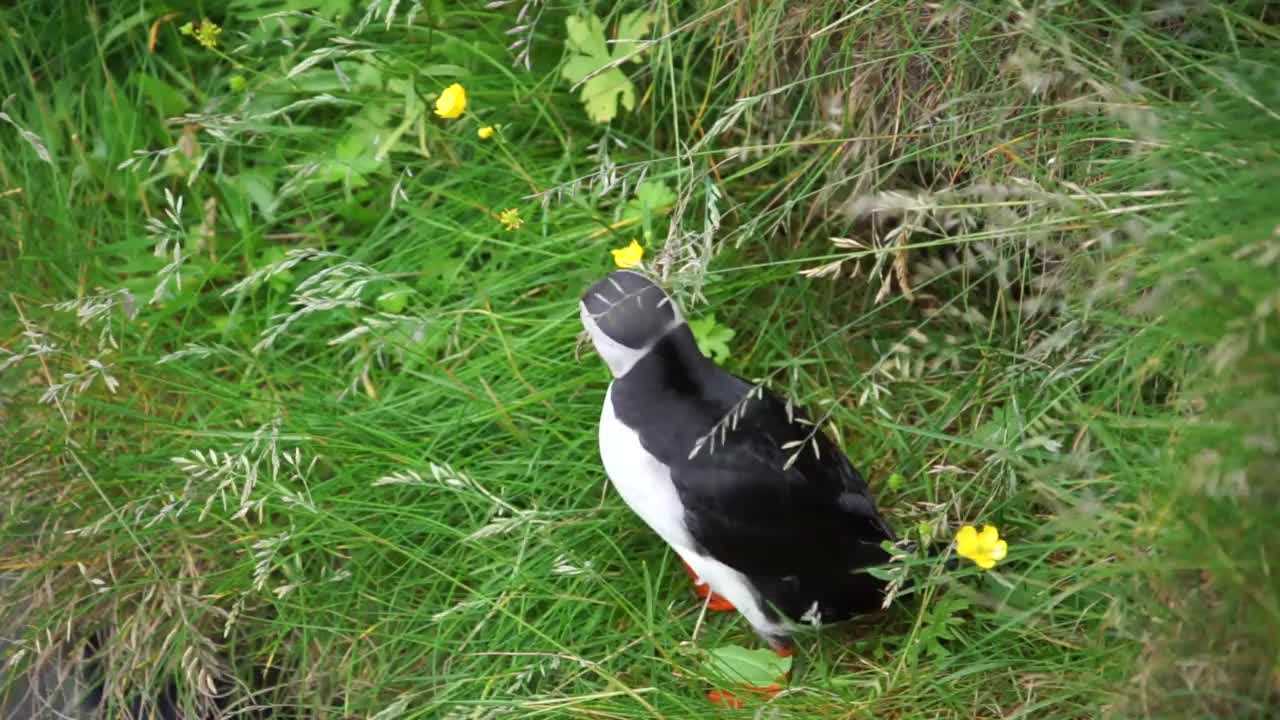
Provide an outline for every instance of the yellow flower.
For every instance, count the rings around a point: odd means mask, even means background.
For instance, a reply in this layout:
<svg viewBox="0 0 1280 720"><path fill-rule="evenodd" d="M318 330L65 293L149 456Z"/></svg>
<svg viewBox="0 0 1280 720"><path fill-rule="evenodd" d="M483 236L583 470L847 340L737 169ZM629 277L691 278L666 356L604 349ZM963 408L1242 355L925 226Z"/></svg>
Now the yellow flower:
<svg viewBox="0 0 1280 720"><path fill-rule="evenodd" d="M495 134L495 129L491 126L485 126L478 129L477 132L478 137L483 140L491 138Z"/></svg>
<svg viewBox="0 0 1280 720"><path fill-rule="evenodd" d="M443 119L453 119L459 117L465 112L467 101L465 90L461 84L455 83L445 89L436 100L434 113Z"/></svg>
<svg viewBox="0 0 1280 720"><path fill-rule="evenodd" d="M514 231L522 227L523 221L520 216L518 208L510 208L500 212L498 217L499 221L507 231Z"/></svg>
<svg viewBox="0 0 1280 720"><path fill-rule="evenodd" d="M980 567L984 569L990 569L994 567L997 561L1002 560L1007 554L1007 542L999 537L996 526L985 525L980 533L973 526L967 525L959 530L955 536L956 550L959 555L971 560Z"/></svg>
<svg viewBox="0 0 1280 720"><path fill-rule="evenodd" d="M213 49L217 47L218 38L223 28L205 18L194 32L194 37L198 43L208 49Z"/></svg>
<svg viewBox="0 0 1280 720"><path fill-rule="evenodd" d="M633 268L641 264L644 253L644 249L637 241L633 239L630 244L625 247L611 250L616 266L624 269Z"/></svg>

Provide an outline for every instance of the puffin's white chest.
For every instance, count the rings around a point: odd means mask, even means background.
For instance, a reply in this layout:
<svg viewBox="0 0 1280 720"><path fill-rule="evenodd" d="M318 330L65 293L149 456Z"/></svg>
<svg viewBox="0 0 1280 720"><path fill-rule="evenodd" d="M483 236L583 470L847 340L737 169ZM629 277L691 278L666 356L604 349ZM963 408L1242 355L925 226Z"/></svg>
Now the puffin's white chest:
<svg viewBox="0 0 1280 720"><path fill-rule="evenodd" d="M619 420L614 411L611 384L605 398L600 424L599 441L602 462L612 483L629 507L650 527L665 540L712 590L728 599L757 630L767 635L778 635L784 631L783 626L769 619L748 579L736 570L694 549L696 545L684 522L685 509L674 486L668 467L646 451L640 442L638 434Z"/></svg>
<svg viewBox="0 0 1280 720"><path fill-rule="evenodd" d="M640 442L638 434L619 420L614 411L611 385L604 401L599 430L599 446L603 465L613 485L631 509L682 556L690 554L693 543L684 521L684 509L666 466L646 451Z"/></svg>

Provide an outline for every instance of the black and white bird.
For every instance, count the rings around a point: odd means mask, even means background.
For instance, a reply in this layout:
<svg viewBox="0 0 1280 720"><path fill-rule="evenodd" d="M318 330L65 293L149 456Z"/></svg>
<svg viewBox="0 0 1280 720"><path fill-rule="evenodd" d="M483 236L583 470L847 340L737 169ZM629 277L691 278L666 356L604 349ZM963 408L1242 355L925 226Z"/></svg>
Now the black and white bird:
<svg viewBox="0 0 1280 720"><path fill-rule="evenodd" d="M802 624L831 623L882 607L886 584L864 570L889 560L880 543L894 538L861 477L840 449L798 409L779 397L724 370L700 352L692 332L672 298L652 281L634 270L613 271L586 291L580 303L581 320L594 346L614 376L605 397L599 430L600 455L611 482L631 509L670 545L696 576L741 613L759 635L781 654L790 653L792 633Z"/></svg>

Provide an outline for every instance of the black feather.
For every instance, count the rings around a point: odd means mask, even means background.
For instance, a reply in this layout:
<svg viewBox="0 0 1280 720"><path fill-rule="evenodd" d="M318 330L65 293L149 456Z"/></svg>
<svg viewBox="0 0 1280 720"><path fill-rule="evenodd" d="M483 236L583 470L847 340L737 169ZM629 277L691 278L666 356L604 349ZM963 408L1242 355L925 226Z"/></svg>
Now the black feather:
<svg viewBox="0 0 1280 720"><path fill-rule="evenodd" d="M879 512L864 480L832 440L795 407L789 412L783 399L719 368L700 353L686 323L669 332L627 375L613 382L613 407L620 420L637 432L644 449L670 468L672 480L685 507L685 522L700 550L748 576L764 600L794 620L810 611L815 603L824 623L881 607L885 583L862 570L889 560L880 543L894 536Z"/></svg>

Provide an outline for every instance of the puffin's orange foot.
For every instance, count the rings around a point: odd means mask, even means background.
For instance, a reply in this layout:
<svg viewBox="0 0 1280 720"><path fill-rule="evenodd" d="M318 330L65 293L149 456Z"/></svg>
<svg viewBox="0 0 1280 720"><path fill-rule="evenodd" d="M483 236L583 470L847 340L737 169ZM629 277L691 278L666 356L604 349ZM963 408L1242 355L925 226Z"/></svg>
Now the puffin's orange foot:
<svg viewBox="0 0 1280 720"><path fill-rule="evenodd" d="M744 707L746 703L739 695L727 690L716 689L707 693L706 698L714 703L737 709ZM763 699L775 696L782 691L782 687L776 683L767 687L760 687L744 685L737 691L743 695L753 696Z"/></svg>
<svg viewBox="0 0 1280 720"><path fill-rule="evenodd" d="M685 570L694 584L695 594L701 599L706 599L710 595L707 605L708 609L712 611L732 611L735 609L731 602L716 593L712 592L708 584L699 581L698 577L694 570L686 563L682 562Z"/></svg>

